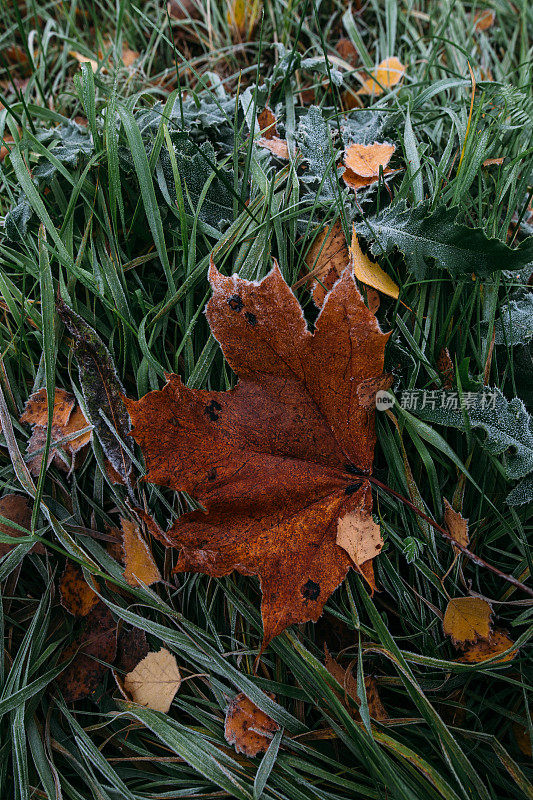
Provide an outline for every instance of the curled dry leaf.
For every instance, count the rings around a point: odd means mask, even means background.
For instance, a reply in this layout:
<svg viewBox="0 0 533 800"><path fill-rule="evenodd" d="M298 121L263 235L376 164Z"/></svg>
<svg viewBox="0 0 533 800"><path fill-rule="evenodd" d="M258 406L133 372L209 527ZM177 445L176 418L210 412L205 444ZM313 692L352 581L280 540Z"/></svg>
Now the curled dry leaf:
<svg viewBox="0 0 533 800"><path fill-rule="evenodd" d="M121 519L122 537L122 545L125 565L124 576L129 586L137 586L141 583L150 585L161 580L161 576L149 547L142 535L137 525L126 519Z"/></svg>
<svg viewBox="0 0 533 800"><path fill-rule="evenodd" d="M459 662L470 663L480 663L508 650L515 643L509 637L506 632L501 629L495 628L488 639L482 639L466 647L461 657L457 659ZM512 660L517 655L517 650L514 650L498 659L495 663L502 663Z"/></svg>
<svg viewBox="0 0 533 800"><path fill-rule="evenodd" d="M269 150L275 157L285 160L289 160L289 153L288 146L286 141L275 136L270 138L264 137L257 139L257 145Z"/></svg>
<svg viewBox="0 0 533 800"><path fill-rule="evenodd" d="M483 167L487 167L495 165L499 165L503 164L504 160L504 157L497 157L495 158L490 158L485 160L482 164Z"/></svg>
<svg viewBox="0 0 533 800"><path fill-rule="evenodd" d="M222 275L212 264L208 274L214 291L206 310L211 330L240 381L232 391L202 391L186 388L177 375L170 375L164 390L151 392L139 401L125 400L133 423L132 434L142 449L148 468L147 480L193 495L205 509L184 514L162 538L165 544L179 548L176 571L196 571L219 577L233 571L260 576L265 644L291 624L320 618L325 602L354 564L346 551L337 544L338 520L361 506L364 497L366 513L371 514L369 485L363 476L372 470L375 441L375 405L370 394L360 397L357 388L369 381L378 382L383 373L384 351L388 338L364 303L350 271L346 270L326 298L313 333L308 330L301 307L276 266L260 283Z"/></svg>
<svg viewBox="0 0 533 800"><path fill-rule="evenodd" d="M29 531L31 526L32 509L26 497L19 494L8 494L0 499L0 515L17 525ZM9 524L0 522L0 533L16 538L26 535ZM11 551L16 545L16 543L0 543L0 557L2 557ZM31 552L41 554L45 554L45 549L42 543L38 542L32 547Z"/></svg>
<svg viewBox="0 0 533 800"><path fill-rule="evenodd" d="M443 621L444 633L450 636L454 645L462 645L468 642L475 642L481 639L489 639L491 632L491 623L492 609L489 603L481 598L471 597L452 598L447 606Z"/></svg>
<svg viewBox="0 0 533 800"><path fill-rule="evenodd" d="M53 462L59 469L70 472L75 467L75 455L87 445L91 438L91 431L87 431L77 436L73 435L89 426L73 395L58 387L55 391L52 421L51 440L47 466ZM32 433L27 447L28 465L32 475L37 476L40 471L42 460L42 451L46 442L48 418L47 405L47 393L46 388L42 388L28 399L23 413L20 418L21 422L32 425ZM64 441L60 441L69 436L75 437ZM64 454L70 455L70 461L66 459Z"/></svg>
<svg viewBox="0 0 533 800"><path fill-rule="evenodd" d="M56 681L66 701L73 702L93 694L102 680L109 666L113 663L116 653L116 645L117 625L111 613L105 604L100 601L84 619L83 627L76 639L63 651L62 660L66 661L72 659L63 672L57 677Z"/></svg>
<svg viewBox="0 0 533 800"><path fill-rule="evenodd" d="M386 295L397 299L399 296L399 288L389 275L375 262L363 253L359 244L354 227L350 248L350 263L357 279L366 285L371 287Z"/></svg>
<svg viewBox="0 0 533 800"><path fill-rule="evenodd" d="M181 684L181 677L175 656L165 648L161 648L158 652L150 652L139 662L135 668L124 677L124 690L135 703L154 710L167 713Z"/></svg>
<svg viewBox="0 0 533 800"><path fill-rule="evenodd" d="M468 547L469 542L468 525L468 520L463 517L460 513L454 510L449 502L446 498L443 498L444 506L444 522L447 529L450 534L456 542L464 547Z"/></svg>
<svg viewBox="0 0 533 800"><path fill-rule="evenodd" d="M351 668L345 668L337 661L333 658L325 646L325 665L327 670L344 689L345 693L342 699L345 706L355 719L360 720L360 713L354 709L353 705L346 701L346 696L350 696L354 702L359 706L361 702L357 690L357 681L353 673ZM371 676L365 676L364 681L368 708L370 717L378 721L389 719L389 716L384 707L381 701L376 680Z"/></svg>
<svg viewBox="0 0 533 800"><path fill-rule="evenodd" d="M279 725L260 709L243 693L238 693L227 707L225 722L225 738L229 744L234 746L237 753L242 753L249 757L253 757L266 752L274 734L279 730ZM270 694L271 699L274 699L274 695Z"/></svg>
<svg viewBox="0 0 533 800"><path fill-rule="evenodd" d="M357 50L350 39L343 37L338 40L335 48L343 60L352 66L356 65L359 59L359 56Z"/></svg>
<svg viewBox="0 0 533 800"><path fill-rule="evenodd" d="M375 142L371 145L352 144L346 149L344 159L345 169L342 175L344 183L355 191L366 187L379 180L380 168L384 176L392 174L393 170L387 166L395 150L395 145Z"/></svg>
<svg viewBox="0 0 533 800"><path fill-rule="evenodd" d="M194 19L198 19L200 16L199 6L195 0L170 0L167 3L167 10L170 17L177 20Z"/></svg>
<svg viewBox="0 0 533 800"><path fill-rule="evenodd" d="M71 561L67 561L65 568L60 578L59 587L62 606L73 615L79 617L85 617L101 601L94 590L87 582L79 565Z"/></svg>
<svg viewBox="0 0 533 800"><path fill-rule="evenodd" d="M512 729L518 746L521 752L527 757L531 759L533 757L533 753L531 743L531 739L529 731L526 727L515 722L512 722Z"/></svg>
<svg viewBox="0 0 533 800"><path fill-rule="evenodd" d="M371 76L365 79L357 94L372 95L381 95L386 90L395 86L401 81L406 69L396 57L390 57L381 62L376 69L372 71Z"/></svg>
<svg viewBox="0 0 533 800"><path fill-rule="evenodd" d="M62 300L57 300L57 310L59 315L73 339L72 346L78 365L80 382L84 398L84 405L90 422L108 460L130 490L132 483L132 462L119 441L125 439L129 431L129 419L123 401L124 391L109 351L95 331L85 320L66 305Z"/></svg>

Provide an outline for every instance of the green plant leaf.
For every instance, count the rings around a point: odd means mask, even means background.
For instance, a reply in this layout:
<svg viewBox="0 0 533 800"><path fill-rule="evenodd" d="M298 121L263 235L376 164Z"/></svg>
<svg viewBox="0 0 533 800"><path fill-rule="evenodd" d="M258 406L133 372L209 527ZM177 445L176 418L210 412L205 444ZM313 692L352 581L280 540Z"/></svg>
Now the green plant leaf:
<svg viewBox="0 0 533 800"><path fill-rule="evenodd" d="M533 260L533 238L526 240L517 249L512 249L499 239L489 238L482 229L472 228L456 223L458 208L446 209L443 205L430 212L430 201L408 209L404 203L389 207L356 225L356 232L372 241L371 250L374 255L384 255L390 253L396 246L404 255L408 266L417 279L423 279L430 264L434 262L440 268L446 269L456 277L469 277L474 273L479 277L486 277L499 270L518 270Z"/></svg>

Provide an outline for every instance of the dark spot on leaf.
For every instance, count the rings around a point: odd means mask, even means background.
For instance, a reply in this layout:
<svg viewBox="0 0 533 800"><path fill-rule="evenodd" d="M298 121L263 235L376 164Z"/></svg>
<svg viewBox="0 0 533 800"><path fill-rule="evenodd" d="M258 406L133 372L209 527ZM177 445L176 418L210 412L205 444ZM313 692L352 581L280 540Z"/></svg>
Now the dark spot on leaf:
<svg viewBox="0 0 533 800"><path fill-rule="evenodd" d="M207 479L210 481L216 480L215 479L217 475L217 471L216 468L212 468L208 471L207 475Z"/></svg>
<svg viewBox="0 0 533 800"><path fill-rule="evenodd" d="M257 318L255 314L249 312L245 312L245 317L249 324L253 326L257 325Z"/></svg>
<svg viewBox="0 0 533 800"><path fill-rule="evenodd" d="M239 295L234 295L228 299L227 302L231 309L235 311L240 312L244 305L242 300Z"/></svg>
<svg viewBox="0 0 533 800"><path fill-rule="evenodd" d="M345 471L353 475L356 475L363 476L368 474L368 471L361 470L361 469L352 464L348 463L344 466Z"/></svg>
<svg viewBox="0 0 533 800"><path fill-rule="evenodd" d="M306 583L302 588L301 591L304 597L311 600L315 600L319 597L320 593L320 585L310 579Z"/></svg>
<svg viewBox="0 0 533 800"><path fill-rule="evenodd" d="M172 416L170 420L170 424L174 427L180 428L180 423L177 417L176 416Z"/></svg>
<svg viewBox="0 0 533 800"><path fill-rule="evenodd" d="M347 495L351 495L355 493L359 488L359 484L354 483L349 485L345 488L345 494Z"/></svg>
<svg viewBox="0 0 533 800"><path fill-rule="evenodd" d="M212 400L210 404L205 407L204 413L213 421L217 421L220 415L214 412L220 411L222 407L221 404L214 400Z"/></svg>

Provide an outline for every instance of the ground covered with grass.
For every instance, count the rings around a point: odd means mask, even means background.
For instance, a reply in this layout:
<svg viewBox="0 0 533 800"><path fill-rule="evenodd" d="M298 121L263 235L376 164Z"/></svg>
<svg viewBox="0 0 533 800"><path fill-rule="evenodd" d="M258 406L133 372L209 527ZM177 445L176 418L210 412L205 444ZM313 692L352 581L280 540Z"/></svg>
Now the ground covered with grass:
<svg viewBox="0 0 533 800"><path fill-rule="evenodd" d="M1 534L0 785L2 798L140 799L233 797L298 800L359 798L481 800L531 797L531 551L533 480L533 393L532 211L533 139L532 50L533 9L526 1L353 3L268 0L251 4L173 0L170 4L22 3L4 2L0 48L0 260L0 416ZM173 571L179 553L146 532L153 576L139 585L123 547L147 511L164 531L191 505L191 497L143 481L144 458L129 434L120 393L136 399L164 386L166 373L177 373L190 389L226 390L237 383L202 312L211 294L207 276L211 256L221 272L257 281L267 274L275 257L313 327L337 255L350 241L354 228L360 245L358 284L389 338L385 362L395 403L377 416L374 510L385 543L374 563L375 593L354 569L328 601L320 621L290 626L263 651L259 581L235 572L220 578ZM183 679L167 713L132 703L125 679L143 656L164 647L174 656ZM225 710L241 691L278 725L271 725L265 755L237 753L224 736ZM378 166L343 179L345 151L378 143L393 145ZM472 598L491 615L450 622L450 599ZM60 426L54 398L69 407ZM25 405L39 391L37 411Z"/></svg>

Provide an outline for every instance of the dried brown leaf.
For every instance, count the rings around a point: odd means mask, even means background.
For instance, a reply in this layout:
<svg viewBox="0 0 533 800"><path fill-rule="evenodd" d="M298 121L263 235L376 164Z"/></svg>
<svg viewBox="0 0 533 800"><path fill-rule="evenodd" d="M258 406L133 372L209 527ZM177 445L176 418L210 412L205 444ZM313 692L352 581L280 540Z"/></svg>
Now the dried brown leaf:
<svg viewBox="0 0 533 800"><path fill-rule="evenodd" d="M62 660L66 661L72 659L63 672L57 677L56 682L62 692L64 699L68 702L72 702L94 694L106 673L109 665L113 663L116 653L116 643L117 625L107 607L103 602L99 602L84 619L84 626L74 641L63 651Z"/></svg>
<svg viewBox="0 0 533 800"><path fill-rule="evenodd" d="M148 467L147 480L191 494L206 509L185 513L161 539L179 549L176 571L198 571L217 577L234 571L259 575L263 594L262 608L265 643L292 623L319 619L325 602L353 565L349 555L336 543L338 520L359 507L362 496L369 515L368 484L361 476L372 469L375 438L375 405L358 395L358 386L382 375L387 336L364 303L350 271L346 270L327 296L312 334L307 328L301 307L276 266L260 283L222 275L212 265L209 275L214 292L206 311L213 335L220 343L229 366L241 377L236 388L228 392L191 390L172 374L162 391L154 391L138 401L126 400L133 424L132 434L142 449Z"/></svg>
<svg viewBox="0 0 533 800"><path fill-rule="evenodd" d="M30 531L31 524L32 510L26 497L19 494L8 494L0 499L0 515L10 520L17 525ZM25 534L6 523L0 523L0 533L17 538ZM17 544L0 543L0 557L2 557L11 551ZM38 542L32 547L31 553L45 554L45 549L42 543Z"/></svg>
<svg viewBox="0 0 533 800"><path fill-rule="evenodd" d="M444 506L444 522L447 529L450 534L456 542L464 547L468 547L469 542L468 525L468 520L463 517L460 513L454 510L446 498L443 498Z"/></svg>

